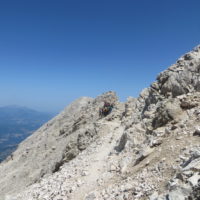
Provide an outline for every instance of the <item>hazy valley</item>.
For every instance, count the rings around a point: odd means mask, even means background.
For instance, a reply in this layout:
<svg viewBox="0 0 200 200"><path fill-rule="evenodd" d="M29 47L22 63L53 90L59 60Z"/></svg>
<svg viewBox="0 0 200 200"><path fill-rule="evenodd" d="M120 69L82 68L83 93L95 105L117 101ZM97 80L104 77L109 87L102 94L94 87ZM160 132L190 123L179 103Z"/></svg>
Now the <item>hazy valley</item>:
<svg viewBox="0 0 200 200"><path fill-rule="evenodd" d="M15 106L7 106L3 107L0 107L0 162L7 157L10 153L16 149L17 145L27 137L30 135L37 129L46 122L53 117L53 114L43 113L45 112L39 112L25 107Z"/></svg>

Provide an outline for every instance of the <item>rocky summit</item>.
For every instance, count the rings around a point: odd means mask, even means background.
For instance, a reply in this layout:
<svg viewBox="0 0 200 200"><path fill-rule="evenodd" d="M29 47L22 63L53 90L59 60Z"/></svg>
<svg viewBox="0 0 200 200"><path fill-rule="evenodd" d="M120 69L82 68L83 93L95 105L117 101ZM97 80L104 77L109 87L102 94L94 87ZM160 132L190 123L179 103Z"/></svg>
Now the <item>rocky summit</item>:
<svg viewBox="0 0 200 200"><path fill-rule="evenodd" d="M174 64L158 75L157 80L141 92L138 98L129 97L125 103L121 103L114 92L107 92L95 98L82 97L71 104L61 113L43 126L19 145L18 149L0 165L0 200L200 200L200 194L200 45L193 50L183 56ZM105 101L113 105L112 111L105 116L99 117L99 110Z"/></svg>

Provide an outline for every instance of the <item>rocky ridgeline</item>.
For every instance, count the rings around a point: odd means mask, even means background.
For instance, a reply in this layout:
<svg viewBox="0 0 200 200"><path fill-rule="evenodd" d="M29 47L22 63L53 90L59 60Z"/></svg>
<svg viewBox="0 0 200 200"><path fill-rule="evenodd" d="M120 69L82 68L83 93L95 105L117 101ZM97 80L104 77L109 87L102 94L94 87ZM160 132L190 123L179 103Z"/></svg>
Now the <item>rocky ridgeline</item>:
<svg viewBox="0 0 200 200"><path fill-rule="evenodd" d="M143 90L138 98L130 98L124 103L119 102L114 92L108 92L94 99L85 97L77 100L70 105L60 114L42 127L20 145L13 155L0 165L0 200L106 200L195 200L200 199L200 82L200 47L196 47L194 50L181 57L177 62L159 75L156 80L150 87ZM103 104L104 99L114 104L114 109L109 115L103 118L99 118L99 109Z"/></svg>

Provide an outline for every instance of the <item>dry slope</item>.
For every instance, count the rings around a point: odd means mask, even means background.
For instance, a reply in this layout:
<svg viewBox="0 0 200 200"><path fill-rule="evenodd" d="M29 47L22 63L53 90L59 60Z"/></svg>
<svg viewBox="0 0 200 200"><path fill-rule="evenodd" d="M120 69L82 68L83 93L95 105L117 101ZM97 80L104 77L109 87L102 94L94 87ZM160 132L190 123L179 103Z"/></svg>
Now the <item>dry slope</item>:
<svg viewBox="0 0 200 200"><path fill-rule="evenodd" d="M59 115L42 127L21 144L13 156L13 161L10 157L0 165L0 183L1 199L14 200L99 200L142 200L146 199L155 200L196 200L200 198L199 174L200 170L200 47L196 47L194 50L181 57L177 62L159 75L156 80L150 87L143 90L138 98L128 98L127 102L121 104L117 99L115 93L111 92L106 93L94 99L84 97L74 102ZM111 114L104 118L99 118L98 111L104 100L110 101L115 105Z"/></svg>

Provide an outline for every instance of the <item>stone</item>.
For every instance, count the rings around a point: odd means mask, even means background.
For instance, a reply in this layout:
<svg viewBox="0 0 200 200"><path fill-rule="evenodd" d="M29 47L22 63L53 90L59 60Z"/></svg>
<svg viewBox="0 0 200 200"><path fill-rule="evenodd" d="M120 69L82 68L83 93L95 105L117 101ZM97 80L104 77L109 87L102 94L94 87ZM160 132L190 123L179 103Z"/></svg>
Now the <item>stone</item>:
<svg viewBox="0 0 200 200"><path fill-rule="evenodd" d="M90 194L85 197L85 200L95 200L96 198L95 194L93 193Z"/></svg>
<svg viewBox="0 0 200 200"><path fill-rule="evenodd" d="M151 141L150 146L151 147L156 147L162 144L162 140L160 139L155 139Z"/></svg>
<svg viewBox="0 0 200 200"><path fill-rule="evenodd" d="M123 133L123 135L122 135L118 144L114 149L118 152L121 152L125 147L127 140L127 133Z"/></svg>
<svg viewBox="0 0 200 200"><path fill-rule="evenodd" d="M89 174L89 172L87 171L82 171L81 175L84 176L90 175Z"/></svg>
<svg viewBox="0 0 200 200"><path fill-rule="evenodd" d="M110 172L117 171L117 167L116 166L112 164L110 167L110 171L109 169Z"/></svg>
<svg viewBox="0 0 200 200"><path fill-rule="evenodd" d="M158 195L159 197L158 192L155 192L149 196L149 200L158 200Z"/></svg>
<svg viewBox="0 0 200 200"><path fill-rule="evenodd" d="M199 173L196 173L187 180L191 183L192 187L197 186L200 181L200 177Z"/></svg>
<svg viewBox="0 0 200 200"><path fill-rule="evenodd" d="M52 146L52 150L55 150L57 148L54 146Z"/></svg>
<svg viewBox="0 0 200 200"><path fill-rule="evenodd" d="M165 125L171 121L174 120L182 120L187 118L186 114L183 112L179 105L178 100L174 99L172 99L165 102L162 102L157 108L157 110L156 115L152 122L152 126L155 128L161 127Z"/></svg>
<svg viewBox="0 0 200 200"><path fill-rule="evenodd" d="M146 148L141 152L140 153L138 157L135 161L134 166L137 165L152 153L154 150L148 147Z"/></svg>
<svg viewBox="0 0 200 200"><path fill-rule="evenodd" d="M169 193L166 197L167 200L185 200L185 193L184 195L183 191L177 190L170 192Z"/></svg>
<svg viewBox="0 0 200 200"><path fill-rule="evenodd" d="M196 127L194 132L193 135L196 136L200 136L200 127Z"/></svg>

